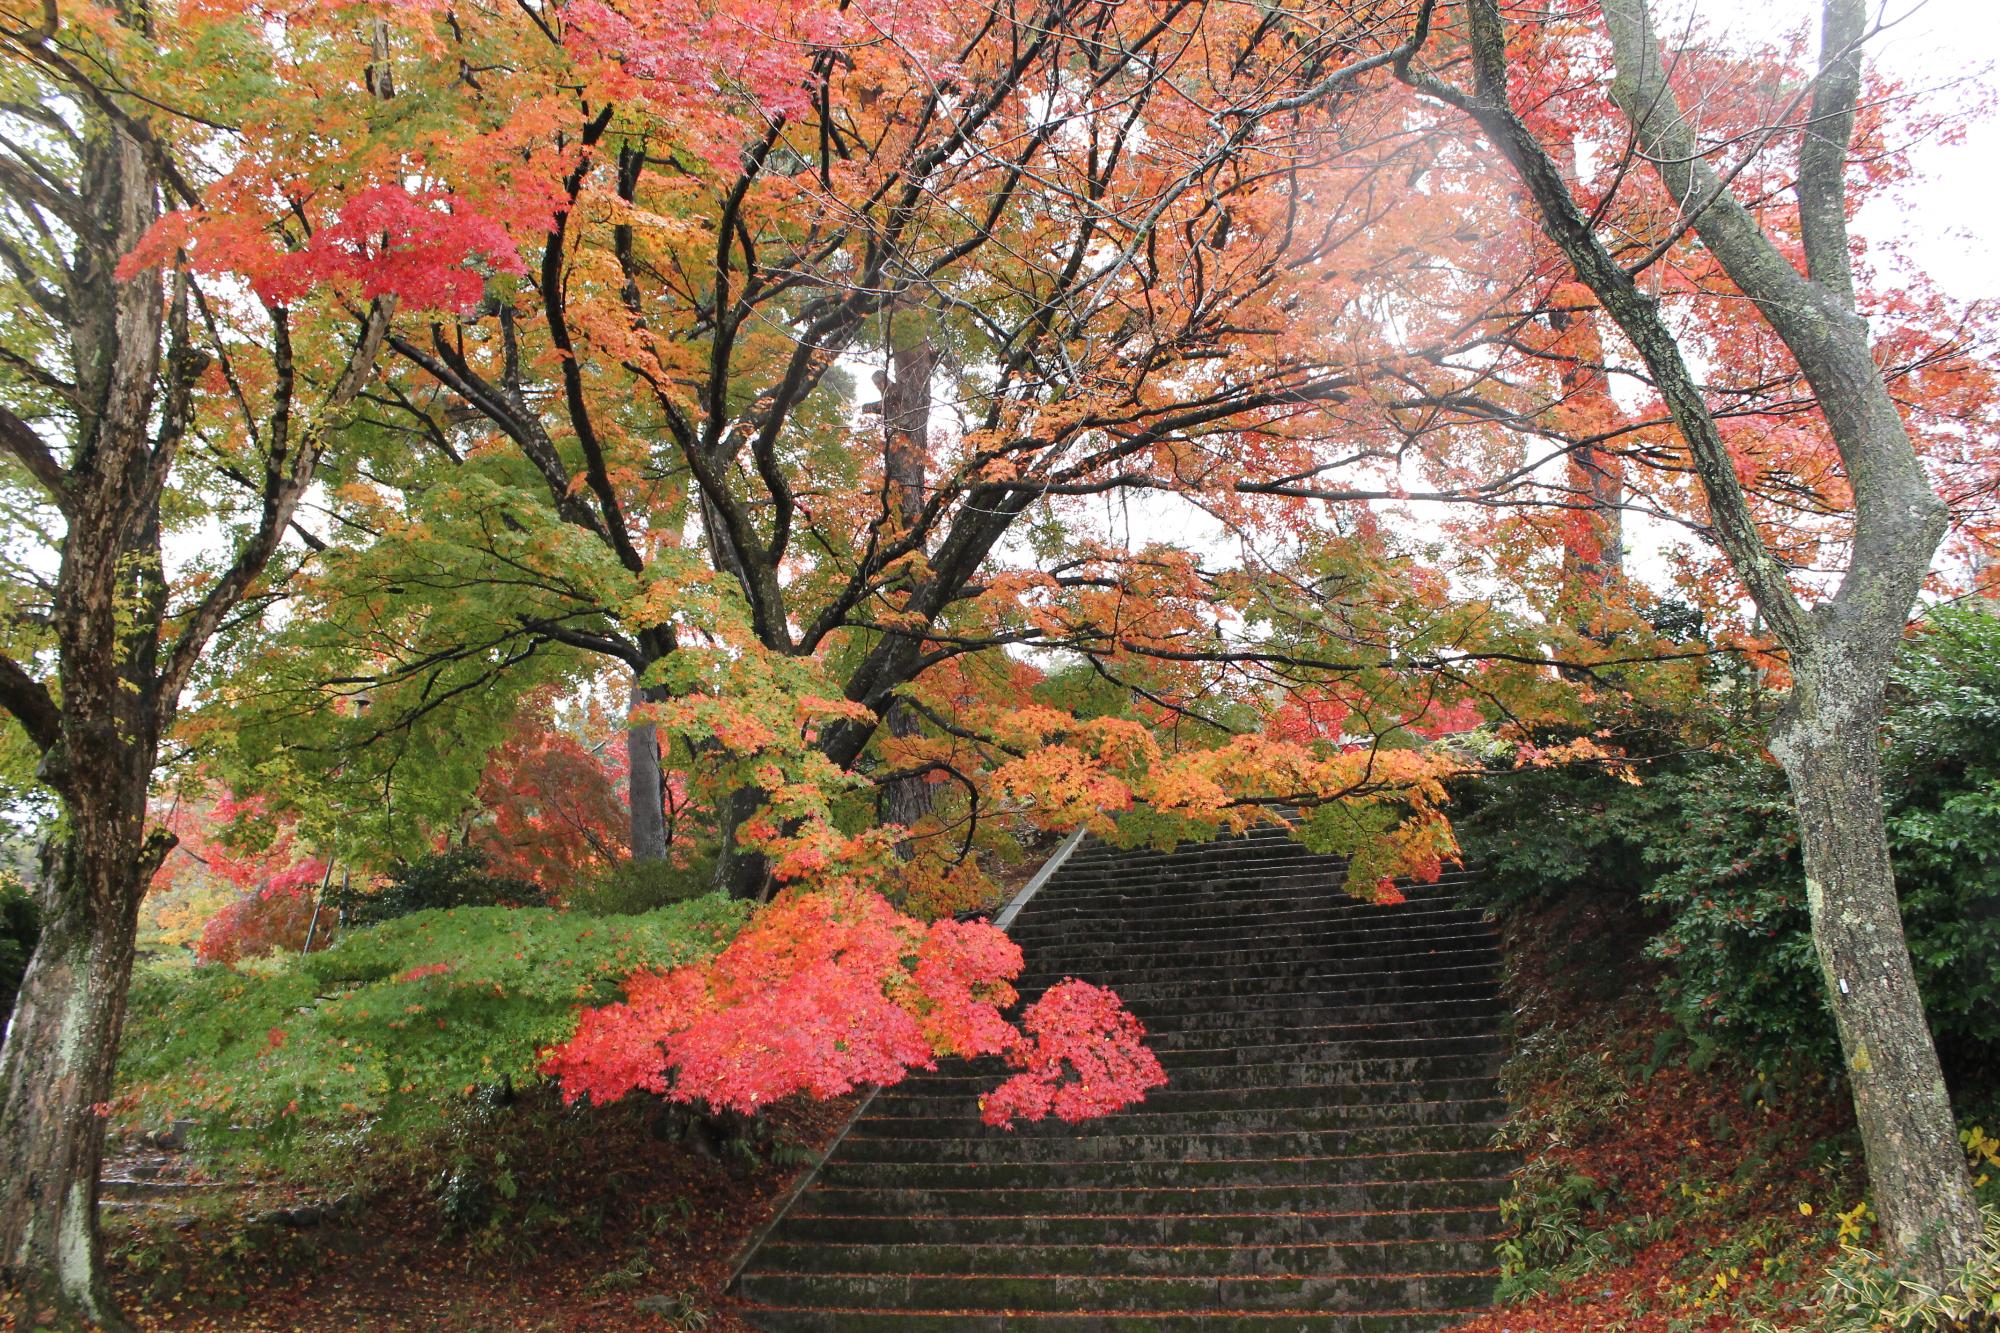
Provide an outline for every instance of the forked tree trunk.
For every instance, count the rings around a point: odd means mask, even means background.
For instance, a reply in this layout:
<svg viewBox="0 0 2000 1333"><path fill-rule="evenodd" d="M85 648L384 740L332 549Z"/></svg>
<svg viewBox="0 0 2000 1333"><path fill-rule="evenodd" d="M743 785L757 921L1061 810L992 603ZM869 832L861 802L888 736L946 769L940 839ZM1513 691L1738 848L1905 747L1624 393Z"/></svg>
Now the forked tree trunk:
<svg viewBox="0 0 2000 1333"><path fill-rule="evenodd" d="M27 1313L26 1327L125 1327L102 1282L96 1212L106 1122L101 1108L110 1100L133 958L138 907L157 859L128 838L75 832L45 852L44 929L21 989L0 1061L0 1249Z"/></svg>
<svg viewBox="0 0 2000 1333"><path fill-rule="evenodd" d="M1813 941L1844 1057L1877 1216L1895 1253L1909 1257L1936 1279L1948 1279L1958 1257L1972 1253L1980 1236L1980 1214L1956 1137L1953 1113L1908 952L1885 830L1878 737L1883 705L1879 671L1868 672L1843 663L1800 673L1771 745L1789 779L1798 818Z"/></svg>
<svg viewBox="0 0 2000 1333"><path fill-rule="evenodd" d="M1729 451L1673 329L1604 245L1546 148L1509 105L1507 27L1498 0L1467 0L1466 11L1474 87L1471 93L1401 63L1404 80L1473 116L1509 160L1541 215L1544 229L1641 356L1690 451L1709 506L1711 531L1790 658L1794 686L1770 744L1789 778L1799 819L1812 929L1853 1092L1875 1206L1896 1258L1921 1281L1948 1287L1975 1253L1982 1222L1903 934L1884 821L1878 752L1887 674L1947 521L1945 507L1931 488L1856 307L1844 191L1870 13L1862 0L1823 0L1821 56L1799 159L1798 195L1803 274L1709 161L1710 148L1683 114L1646 0L1605 0L1601 7L1616 69L1610 92L1669 194L1738 288L1795 356L1838 447L1854 500L1850 564L1834 595L1806 607L1759 531Z"/></svg>

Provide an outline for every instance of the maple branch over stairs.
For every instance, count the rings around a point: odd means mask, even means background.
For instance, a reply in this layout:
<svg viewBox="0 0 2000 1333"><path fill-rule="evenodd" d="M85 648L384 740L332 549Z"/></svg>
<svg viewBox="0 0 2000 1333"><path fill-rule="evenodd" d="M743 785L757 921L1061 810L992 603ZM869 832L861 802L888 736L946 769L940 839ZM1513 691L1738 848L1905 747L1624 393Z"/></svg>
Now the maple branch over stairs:
<svg viewBox="0 0 2000 1333"><path fill-rule="evenodd" d="M1268 831L1161 854L1084 844L1023 907L1010 930L1026 953L1025 1000L1070 975L1115 988L1145 1024L1170 1081L1130 1110L1079 1126L1048 1122L1008 1132L981 1124L978 1099L991 1073L958 1061L877 1094L748 1260L737 1285L750 1321L765 1329L1292 1329L1411 1333L1439 1329L1491 1301L1499 1202L1514 1158L1489 1146L1505 1110L1494 1080L1504 1053L1496 935L1479 911L1458 905L1449 879L1392 906L1358 902L1343 891L1344 864Z"/></svg>

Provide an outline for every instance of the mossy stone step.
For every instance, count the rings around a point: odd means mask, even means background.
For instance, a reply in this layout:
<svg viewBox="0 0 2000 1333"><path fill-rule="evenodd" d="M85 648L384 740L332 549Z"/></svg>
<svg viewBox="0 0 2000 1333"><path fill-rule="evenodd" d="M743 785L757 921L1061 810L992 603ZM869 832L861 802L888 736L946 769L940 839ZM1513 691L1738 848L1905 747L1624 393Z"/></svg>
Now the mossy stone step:
<svg viewBox="0 0 2000 1333"><path fill-rule="evenodd" d="M899 1311L830 1310L821 1308L760 1305L745 1311L754 1324L773 1333L1435 1333L1466 1318L1464 1310L1326 1314L1307 1311L1142 1314L1084 1311L1057 1314L1044 1312L995 1314L979 1310Z"/></svg>
<svg viewBox="0 0 2000 1333"><path fill-rule="evenodd" d="M1395 1180L1348 1184L1216 1185L1165 1187L996 1188L987 1186L948 1188L941 1186L895 1188L817 1182L795 1208L802 1214L1012 1216L1052 1213L1133 1215L1203 1213L1350 1213L1493 1208L1505 1192L1504 1183L1485 1175L1459 1179Z"/></svg>
<svg viewBox="0 0 2000 1333"><path fill-rule="evenodd" d="M777 1305L827 1304L863 1309L952 1308L1065 1312L1096 1308L1130 1312L1198 1310L1208 1308L1247 1310L1268 1309L1362 1312L1371 1310L1475 1308L1490 1302L1495 1278L1488 1272L1462 1272L1313 1275L1150 1276L881 1274L791 1273L760 1268L744 1275L740 1289L745 1299Z"/></svg>
<svg viewBox="0 0 2000 1333"><path fill-rule="evenodd" d="M790 1242L901 1244L1206 1245L1360 1243L1395 1240L1480 1241L1501 1231L1498 1207L1342 1213L1305 1212L1086 1214L978 1216L965 1215L865 1216L792 1214L779 1226L774 1239Z"/></svg>
<svg viewBox="0 0 2000 1333"><path fill-rule="evenodd" d="M781 1241L768 1246L763 1262L771 1271L800 1273L967 1274L1026 1274L1123 1276L1299 1274L1309 1276L1390 1272L1477 1272L1491 1261L1490 1235L1472 1239L1346 1241L1313 1245L1261 1244L1219 1246L1011 1243L980 1245L941 1243L882 1244Z"/></svg>

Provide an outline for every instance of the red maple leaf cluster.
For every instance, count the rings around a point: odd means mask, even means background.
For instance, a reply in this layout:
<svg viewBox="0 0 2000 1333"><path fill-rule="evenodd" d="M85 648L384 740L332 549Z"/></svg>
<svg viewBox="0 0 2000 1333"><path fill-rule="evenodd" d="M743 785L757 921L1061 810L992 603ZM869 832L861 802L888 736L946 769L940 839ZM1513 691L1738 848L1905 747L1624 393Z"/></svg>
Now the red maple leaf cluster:
<svg viewBox="0 0 2000 1333"><path fill-rule="evenodd" d="M1018 946L986 922L918 922L867 889L790 891L773 902L716 957L664 973L641 972L628 979L626 1000L580 1012L575 1036L547 1053L542 1070L558 1079L565 1099L607 1103L639 1090L749 1113L796 1093L833 1098L863 1085L893 1085L914 1068L933 1068L939 1056L1005 1055L1021 1070L987 1101L986 1118L997 1125L1056 1114L1068 1120L1103 1114L1137 1100L1165 1077L1142 1041L1144 1030L1109 991L1067 980L1026 1011L1019 1030L1002 1015L1018 998L1011 982L1023 966Z"/></svg>
<svg viewBox="0 0 2000 1333"><path fill-rule="evenodd" d="M1023 1014L1021 1034L1008 1046L1008 1061L1020 1070L981 1102L985 1122L1010 1128L1015 1119L1040 1120L1051 1114L1069 1123L1109 1114L1142 1099L1147 1091L1168 1081L1156 1057L1144 1044L1144 1027L1111 990L1068 978L1052 988Z"/></svg>
<svg viewBox="0 0 2000 1333"><path fill-rule="evenodd" d="M303 949L313 916L314 894L308 885L275 881L221 908L203 928L194 950L198 962L231 966L244 959L281 951L294 952Z"/></svg>
<svg viewBox="0 0 2000 1333"><path fill-rule="evenodd" d="M412 192L399 185L374 185L349 195L301 247L286 248L256 218L223 211L180 210L162 217L118 268L123 278L164 263L178 250L186 250L196 272L232 273L245 279L261 300L275 307L293 306L319 285L334 282L357 283L364 299L392 296L409 309L466 312L482 297L487 272L526 273L525 265L504 226L439 190Z"/></svg>

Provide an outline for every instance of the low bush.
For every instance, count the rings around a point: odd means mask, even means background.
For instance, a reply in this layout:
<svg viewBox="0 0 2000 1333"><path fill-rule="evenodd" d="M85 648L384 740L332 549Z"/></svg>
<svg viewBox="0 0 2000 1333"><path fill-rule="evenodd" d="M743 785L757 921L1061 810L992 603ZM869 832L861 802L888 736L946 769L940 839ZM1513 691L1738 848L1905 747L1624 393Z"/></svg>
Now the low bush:
<svg viewBox="0 0 2000 1333"><path fill-rule="evenodd" d="M564 894L564 904L572 910L599 915L629 915L647 912L702 896L709 891L713 872L713 858L699 858L684 866L664 861L621 861Z"/></svg>
<svg viewBox="0 0 2000 1333"><path fill-rule="evenodd" d="M157 965L141 969L135 980L120 1067L121 1107L136 1120L195 1118L212 1141L241 1125L251 1146L281 1164L333 1133L403 1138L421 1134L480 1096L536 1080L541 1051L572 1034L577 1006L609 1002L635 970L668 968L709 956L732 938L746 915L745 906L712 896L614 921L544 908L428 910L348 933L327 951L248 964L242 971Z"/></svg>
<svg viewBox="0 0 2000 1333"><path fill-rule="evenodd" d="M315 917L315 895L310 887L268 887L250 892L221 908L204 926L195 944L195 957L202 963L233 966L247 959L303 950Z"/></svg>
<svg viewBox="0 0 2000 1333"><path fill-rule="evenodd" d="M543 892L530 881L494 873L485 855L476 849L460 848L397 864L382 885L368 890L342 889L331 896L341 910L343 925L350 927L374 925L426 910L465 907L514 907L543 905Z"/></svg>
<svg viewBox="0 0 2000 1333"><path fill-rule="evenodd" d="M1784 776L1767 755L1739 743L1680 754L1658 744L1637 770L1638 784L1602 766L1525 770L1481 780L1463 790L1458 828L1468 856L1486 865L1496 899L1518 903L1582 892L1644 902L1658 923L1648 951L1670 966L1662 986L1665 1005L1700 1045L1721 1043L1768 1067L1799 1057L1820 1062L1833 1056L1835 1038L1811 939L1796 827ZM1934 612L1907 646L1894 673L1884 750L1886 818L1911 952L1934 1031L1952 1069L1962 1072L2000 1067L2000 620L1979 611Z"/></svg>

